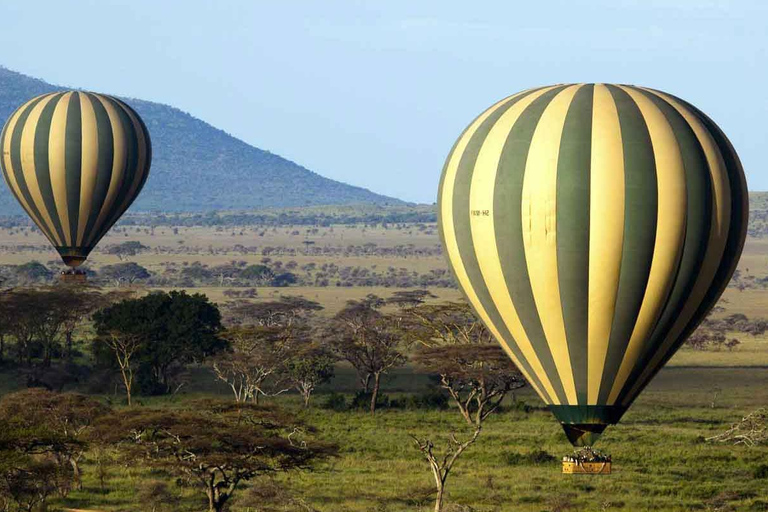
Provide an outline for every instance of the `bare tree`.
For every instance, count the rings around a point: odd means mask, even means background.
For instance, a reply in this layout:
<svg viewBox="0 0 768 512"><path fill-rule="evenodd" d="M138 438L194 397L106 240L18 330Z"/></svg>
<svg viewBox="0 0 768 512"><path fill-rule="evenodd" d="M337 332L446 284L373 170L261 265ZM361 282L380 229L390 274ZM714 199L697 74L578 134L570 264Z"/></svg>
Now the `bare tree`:
<svg viewBox="0 0 768 512"><path fill-rule="evenodd" d="M437 493L434 510L438 512L442 511L447 480L457 460L479 437L485 420L498 409L505 397L511 392L526 385L524 378L499 345L495 343L486 329L476 320L467 306L459 303L449 303L433 306L420 306L411 311L411 331L413 336L420 338L421 346L413 359L419 367L439 377L439 384L452 398L468 430L462 437L454 432L448 434L448 443L441 454L437 452L434 442L428 437L412 436L417 447L427 461L435 481Z"/></svg>
<svg viewBox="0 0 768 512"><path fill-rule="evenodd" d="M380 310L387 304L384 299L372 294L359 301L352 300L334 317L327 335L329 344L339 357L349 362L355 369L365 392L371 389L370 414L374 415L381 382L381 377L393 368L403 365L406 361L401 315L389 315Z"/></svg>
<svg viewBox="0 0 768 512"><path fill-rule="evenodd" d="M768 408L761 408L756 410L744 417L739 422L732 425L727 431L712 437L706 438L706 441L713 442L726 443L751 447L768 444Z"/></svg>
<svg viewBox="0 0 768 512"><path fill-rule="evenodd" d="M294 385L289 381L288 362L310 342L314 312L322 308L315 302L299 297L283 297L276 301L253 303L242 302L234 305L229 312L239 325L228 330L223 336L230 342L230 350L213 360L213 368L217 378L227 383L232 390L237 402L253 401L258 403L260 396L275 396L291 389Z"/></svg>
<svg viewBox="0 0 768 512"><path fill-rule="evenodd" d="M302 396L305 408L309 406L310 397L318 385L328 382L334 375L334 366L336 359L325 347L310 343L307 347L300 349L287 363L286 371L289 381L297 391Z"/></svg>
<svg viewBox="0 0 768 512"><path fill-rule="evenodd" d="M227 384L232 389L236 402L241 403L251 400L257 404L261 395L274 396L289 390L283 370L290 356L291 347L281 338L266 335L262 328L248 327L238 327L226 331L222 336L230 342L230 351L222 354L213 359L212 366L217 378Z"/></svg>
<svg viewBox="0 0 768 512"><path fill-rule="evenodd" d="M114 355L119 368L126 393L126 397L128 406L132 406L132 392L135 368L134 355L138 352L141 347L143 340L140 335L113 330L106 334L96 338L97 343L102 343L108 347Z"/></svg>

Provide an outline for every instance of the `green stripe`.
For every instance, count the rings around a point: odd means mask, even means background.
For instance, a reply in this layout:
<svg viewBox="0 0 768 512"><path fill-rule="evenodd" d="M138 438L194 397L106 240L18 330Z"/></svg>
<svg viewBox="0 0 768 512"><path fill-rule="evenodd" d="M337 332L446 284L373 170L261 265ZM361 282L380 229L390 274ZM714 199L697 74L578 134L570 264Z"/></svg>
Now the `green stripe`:
<svg viewBox="0 0 768 512"><path fill-rule="evenodd" d="M747 187L742 168L737 155L727 138L720 129L708 116L691 104L679 98L673 97L697 116L713 138L721 153L725 164L731 191L731 219L725 248L719 267L705 296L692 318L678 339L659 364L639 386L637 390L642 390L655 376L699 325L718 301L730 280L735 269L742 251L747 229L748 201ZM636 398L639 391L627 398L631 401Z"/></svg>
<svg viewBox="0 0 768 512"><path fill-rule="evenodd" d="M639 358L617 400L622 403L635 382L640 376L662 344L685 306L702 266L709 238L712 216L712 188L710 170L703 150L693 130L683 117L673 106L654 94L639 90L637 91L649 98L663 113L674 133L682 155L685 172L687 202L685 239L678 269L670 294L655 327L644 346Z"/></svg>
<svg viewBox="0 0 768 512"><path fill-rule="evenodd" d="M508 101L491 114L478 128L469 141L461 157L454 184L453 205L453 218L456 237L463 266L479 300L487 312L492 322L498 329L504 340L521 363L523 368L547 397L548 401L552 401L542 384L539 376L537 376L519 348L492 299L483 277L477 258L471 232L470 199L470 186L478 154L489 132L500 117L519 101L534 92L533 90Z"/></svg>
<svg viewBox="0 0 768 512"><path fill-rule="evenodd" d="M144 167L141 169L142 175L141 181L135 192L134 198L131 199L130 203L132 203L135 198L142 190L149 176L149 172L152 158L152 147L150 135L144 121L134 109L124 102L120 101L124 108L131 112L137 120L141 128L144 141L145 150L146 154Z"/></svg>
<svg viewBox="0 0 768 512"><path fill-rule="evenodd" d="M559 151L557 174L556 223L557 258L559 287L567 342L577 395L578 403L587 403L588 383L588 357L589 247L590 215L590 177L593 96L594 85L585 85L578 90L573 99L565 119Z"/></svg>
<svg viewBox="0 0 768 512"><path fill-rule="evenodd" d="M53 234L45 226L43 219L30 194L23 172L21 160L21 143L22 133L31 111L45 96L41 96L28 103L26 108L19 117L16 125L11 136L10 155L12 168L9 172L13 172L20 192L24 198L29 208L32 219L38 227L50 240L54 240Z"/></svg>
<svg viewBox="0 0 768 512"><path fill-rule="evenodd" d="M14 189L10 185L9 176L8 172L12 172L12 165L10 169L6 169L5 162L5 158L0 155L0 169L2 169L3 176L8 187L14 197L21 207L21 201L18 195ZM6 136L10 134L8 134L8 122L6 122L4 126L0 135L0 148L5 148L6 140ZM16 114L15 110L12 115L8 118L10 119Z"/></svg>
<svg viewBox="0 0 768 512"><path fill-rule="evenodd" d="M627 348L644 296L649 277L655 241L657 218L657 189L656 168L652 144L645 120L637 105L628 94L616 86L607 85L618 110L624 156L625 204L624 233L621 265L615 310L598 399L598 403L606 403Z"/></svg>
<svg viewBox="0 0 768 512"><path fill-rule="evenodd" d="M126 106L114 98L106 96L102 96L106 101L111 102L117 113L125 135L126 153L125 169L123 173L122 181L120 185L114 202L109 209L107 220L93 239L91 244L96 245L99 241L121 216L124 210L121 206L125 199L129 194L131 186L138 170L139 139L133 124L126 111Z"/></svg>
<svg viewBox="0 0 768 512"><path fill-rule="evenodd" d="M528 152L535 129L544 110L554 97L558 93L567 86L561 86L543 94L527 107L510 131L502 151L496 180L493 206L499 259L512 300L525 331L561 403L568 403L567 398L540 320L536 306L527 269L522 226L522 198L523 180Z"/></svg>
<svg viewBox="0 0 768 512"><path fill-rule="evenodd" d="M96 181L91 204L91 209L84 233L84 242L87 243L91 236L94 225L103 207L108 192L112 174L114 151L114 142L112 128L108 114L104 106L94 94L88 94L95 113L98 143L98 147ZM97 240L102 237L98 236Z"/></svg>
<svg viewBox="0 0 768 512"><path fill-rule="evenodd" d="M67 113L65 132L65 176L70 236L73 244L77 244L77 234L81 189L82 157L82 125L80 101L78 93L74 91L70 97Z"/></svg>
<svg viewBox="0 0 768 512"><path fill-rule="evenodd" d="M36 174L40 192L50 217L58 234L59 240L65 241L64 233L57 210L51 183L51 176L49 166L49 153L50 131L51 123L54 111L63 94L58 92L49 102L44 108L37 124L34 142L34 154Z"/></svg>

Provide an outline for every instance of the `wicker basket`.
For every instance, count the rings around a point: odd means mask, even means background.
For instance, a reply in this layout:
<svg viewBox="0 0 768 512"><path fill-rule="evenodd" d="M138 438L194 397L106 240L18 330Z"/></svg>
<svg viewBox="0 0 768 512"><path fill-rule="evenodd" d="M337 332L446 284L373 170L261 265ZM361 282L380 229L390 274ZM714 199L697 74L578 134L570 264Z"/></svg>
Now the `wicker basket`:
<svg viewBox="0 0 768 512"><path fill-rule="evenodd" d="M86 273L61 273L59 277L60 281L67 283L83 283L87 282Z"/></svg>
<svg viewBox="0 0 768 512"><path fill-rule="evenodd" d="M562 473L567 474L611 474L611 462L582 462L562 461Z"/></svg>

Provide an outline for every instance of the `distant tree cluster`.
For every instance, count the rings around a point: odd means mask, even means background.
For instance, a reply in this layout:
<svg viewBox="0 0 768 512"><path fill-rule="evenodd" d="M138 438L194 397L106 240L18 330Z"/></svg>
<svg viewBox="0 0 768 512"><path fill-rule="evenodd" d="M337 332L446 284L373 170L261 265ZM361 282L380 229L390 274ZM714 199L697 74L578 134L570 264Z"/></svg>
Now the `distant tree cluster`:
<svg viewBox="0 0 768 512"><path fill-rule="evenodd" d="M733 314L722 318L715 319L710 316L704 320L697 330L686 340L686 346L696 350L719 350L723 349L732 350L738 347L741 343L733 334L747 334L753 336L759 336L768 331L768 321L763 319L751 320L744 314Z"/></svg>
<svg viewBox="0 0 768 512"><path fill-rule="evenodd" d="M310 226L327 227L333 225L365 225L431 223L436 223L436 212L433 206L417 206L400 205L384 207L347 207L337 208L338 211L322 211L322 208L311 208L289 209L266 212L223 212L211 211L203 213L154 213L150 215L138 213L128 214L121 219L119 225L126 226L130 225L177 226L191 227L196 226Z"/></svg>
<svg viewBox="0 0 768 512"><path fill-rule="evenodd" d="M20 367L29 369L28 377L31 382L39 381L41 373L48 373L53 361L58 360L72 362L74 355L74 336L79 327L91 313L120 298L121 294L109 293L105 294L88 288L76 287L61 286L37 289L25 288L11 289L0 294L0 363L13 361ZM54 386L55 377L49 386Z"/></svg>

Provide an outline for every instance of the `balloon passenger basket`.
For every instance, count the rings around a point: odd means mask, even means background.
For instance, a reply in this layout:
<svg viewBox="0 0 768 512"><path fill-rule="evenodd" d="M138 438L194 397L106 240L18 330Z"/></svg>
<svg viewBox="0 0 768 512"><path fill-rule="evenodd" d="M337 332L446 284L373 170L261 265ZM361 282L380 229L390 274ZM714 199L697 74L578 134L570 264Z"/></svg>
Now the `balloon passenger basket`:
<svg viewBox="0 0 768 512"><path fill-rule="evenodd" d="M562 474L611 474L611 462L582 462L562 461Z"/></svg>
<svg viewBox="0 0 768 512"><path fill-rule="evenodd" d="M83 271L71 270L69 271L62 271L59 277L60 281L64 283L86 283L87 281L86 273Z"/></svg>
<svg viewBox="0 0 768 512"><path fill-rule="evenodd" d="M563 457L562 464L562 474L597 474L599 475L611 474L612 465L611 456L587 446L576 450L573 455Z"/></svg>

